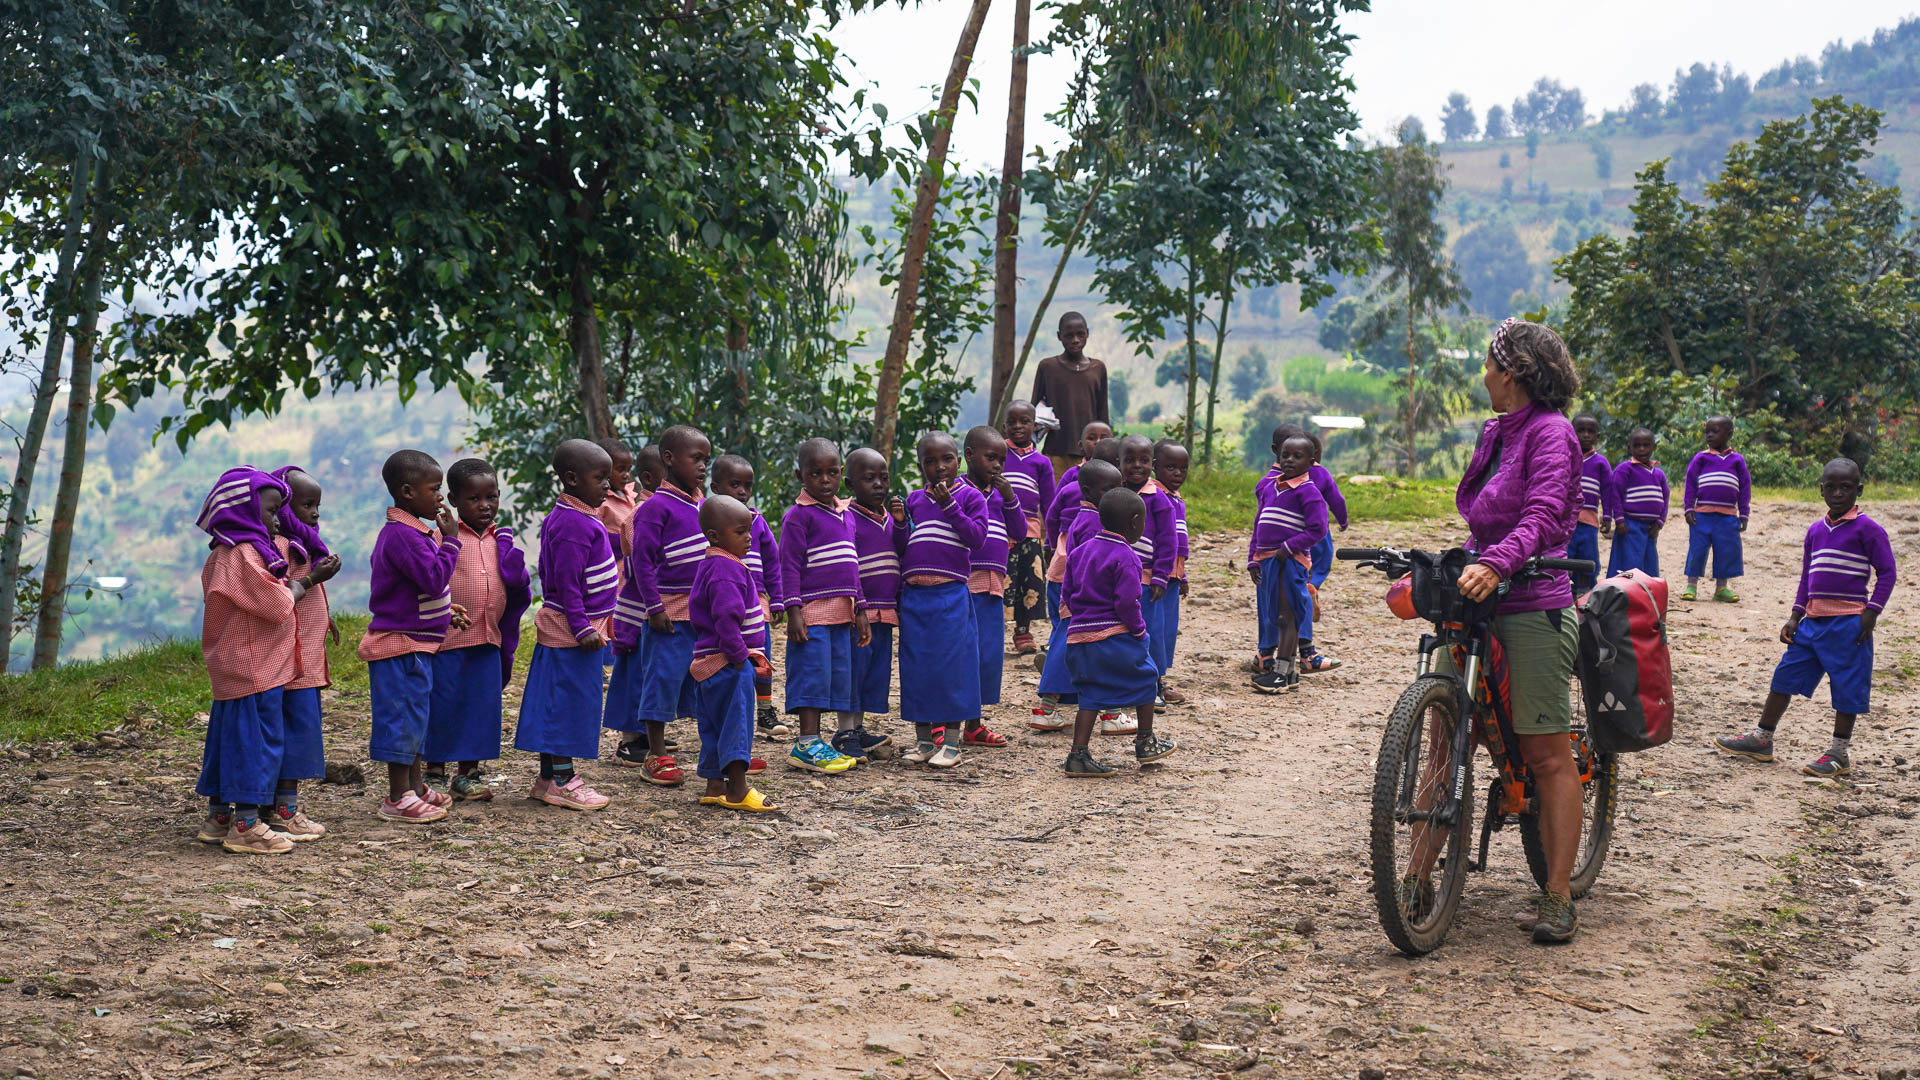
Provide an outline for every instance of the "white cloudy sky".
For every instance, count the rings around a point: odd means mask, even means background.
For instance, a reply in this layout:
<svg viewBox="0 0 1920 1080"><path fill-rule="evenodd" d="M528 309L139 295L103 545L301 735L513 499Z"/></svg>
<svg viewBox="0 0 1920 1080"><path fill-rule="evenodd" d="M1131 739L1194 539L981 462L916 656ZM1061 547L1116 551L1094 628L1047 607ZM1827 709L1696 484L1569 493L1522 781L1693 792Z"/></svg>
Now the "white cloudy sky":
<svg viewBox="0 0 1920 1080"><path fill-rule="evenodd" d="M1920 11L1918 0L1618 0L1605 4L1559 0L1375 0L1372 12L1349 16L1347 27L1356 37L1350 69L1356 83L1355 103L1367 133L1384 136L1411 112L1435 129L1440 105L1451 90L1466 91L1479 111L1495 102L1509 102L1542 74L1584 90L1591 112L1624 103L1633 84L1650 81L1666 86L1675 68L1697 61L1728 64L1756 76L1785 57L1801 53L1816 57L1822 45L1839 37L1850 42ZM935 98L969 7L968 0L925 0L916 7L890 7L856 16L832 35L853 62L856 83L871 85L896 118L924 109ZM990 13L971 73L981 81L980 113L962 115L955 130L954 153L970 164L997 166L1001 156L1013 4L1000 0ZM1070 71L1067 57L1035 56L1031 62L1028 146L1058 139L1038 115L1062 97ZM1033 35L1037 40L1049 25L1044 12L1035 11Z"/></svg>

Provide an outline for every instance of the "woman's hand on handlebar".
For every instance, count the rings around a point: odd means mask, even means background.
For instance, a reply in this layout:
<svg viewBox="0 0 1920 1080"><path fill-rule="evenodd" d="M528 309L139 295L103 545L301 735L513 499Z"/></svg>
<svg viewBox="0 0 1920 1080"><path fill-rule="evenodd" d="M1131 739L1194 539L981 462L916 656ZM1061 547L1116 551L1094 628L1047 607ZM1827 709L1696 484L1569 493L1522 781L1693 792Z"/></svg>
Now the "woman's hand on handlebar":
<svg viewBox="0 0 1920 1080"><path fill-rule="evenodd" d="M1468 600L1478 602L1493 594L1502 582L1499 574L1489 566L1478 562L1467 565L1461 572L1458 581L1460 592Z"/></svg>

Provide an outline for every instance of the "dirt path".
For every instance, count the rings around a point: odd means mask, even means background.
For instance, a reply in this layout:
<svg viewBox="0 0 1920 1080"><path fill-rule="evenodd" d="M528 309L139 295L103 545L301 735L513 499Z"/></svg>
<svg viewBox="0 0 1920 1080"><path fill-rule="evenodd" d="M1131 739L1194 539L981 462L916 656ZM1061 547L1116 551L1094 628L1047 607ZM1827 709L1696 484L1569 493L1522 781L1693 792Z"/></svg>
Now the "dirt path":
<svg viewBox="0 0 1920 1080"><path fill-rule="evenodd" d="M1569 948L1534 948L1513 925L1531 890L1515 835L1496 837L1491 872L1472 878L1452 938L1431 958L1402 959L1376 928L1364 873L1365 805L1382 716L1406 679L1415 633L1379 605L1380 582L1343 569L1328 590L1323 644L1348 666L1279 701L1251 693L1242 670L1252 626L1251 589L1232 568L1244 541L1203 537L1177 668L1194 702L1163 721L1186 749L1165 767L1074 787L1059 779L1062 736L1032 736L940 775L889 764L818 782L776 766L764 784L790 808L766 821L726 818L602 763L591 778L619 800L605 815L575 816L506 797L421 830L373 820L373 795L351 787L314 787L305 805L334 835L286 858L243 861L194 844L196 739L0 765L0 1076L181 1077L430 1075L660 1077L1302 1076L1592 1077L1862 1074L1920 1064L1920 982L1910 966L1920 880L1919 783L1895 759L1920 759L1920 622L1908 588L1881 629L1875 715L1856 738L1859 790L1809 786L1793 768L1825 747L1824 696L1790 713L1777 766L1730 762L1702 749L1708 735L1750 723L1765 690L1811 504L1758 509L1741 606L1697 604L1672 616L1682 735L1670 747L1628 759L1616 846ZM329 757L357 761L365 750L364 700L330 703ZM1920 568L1920 506L1876 507L1907 567ZM1355 529L1344 541L1445 543L1458 535L1440 524ZM1011 662L1000 727L1017 730L1036 676ZM501 763L508 793L525 789L532 762L518 754ZM1685 530L1675 529L1662 553L1678 569Z"/></svg>

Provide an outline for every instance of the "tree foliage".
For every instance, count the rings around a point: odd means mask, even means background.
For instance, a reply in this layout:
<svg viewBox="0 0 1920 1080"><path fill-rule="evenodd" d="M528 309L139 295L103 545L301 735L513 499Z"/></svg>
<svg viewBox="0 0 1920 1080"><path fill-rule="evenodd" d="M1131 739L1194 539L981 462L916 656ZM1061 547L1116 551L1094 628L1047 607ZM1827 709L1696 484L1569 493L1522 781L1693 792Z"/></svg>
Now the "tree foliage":
<svg viewBox="0 0 1920 1080"><path fill-rule="evenodd" d="M1444 140L1450 142L1471 139L1478 133L1479 127L1475 112L1467 95L1456 90L1449 95L1441 115Z"/></svg>
<svg viewBox="0 0 1920 1080"><path fill-rule="evenodd" d="M1630 412L1658 399L1666 379L1725 376L1725 390L1744 417L1776 412L1794 446L1830 446L1864 461L1870 456L1887 416L1909 413L1920 404L1920 245L1895 189L1875 184L1860 169L1879 133L1881 114L1836 98L1817 100L1810 115L1766 124L1758 138L1729 148L1722 171L1699 203L1686 201L1660 161L1639 173L1633 233L1625 240L1599 234L1558 262L1556 274L1573 286L1565 333L1591 384L1610 388L1612 410Z"/></svg>

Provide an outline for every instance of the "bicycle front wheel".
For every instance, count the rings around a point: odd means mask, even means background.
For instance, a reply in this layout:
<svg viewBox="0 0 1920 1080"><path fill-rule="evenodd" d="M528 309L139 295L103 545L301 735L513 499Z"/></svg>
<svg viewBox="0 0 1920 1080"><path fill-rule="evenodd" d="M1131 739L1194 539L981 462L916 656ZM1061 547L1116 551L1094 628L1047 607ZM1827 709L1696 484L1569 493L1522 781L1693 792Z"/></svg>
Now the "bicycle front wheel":
<svg viewBox="0 0 1920 1080"><path fill-rule="evenodd" d="M1373 891L1384 931L1395 947L1410 957L1426 954L1442 944L1457 910L1468 865L1468 837L1472 820L1472 761L1455 762L1455 737L1462 720L1450 679L1422 678L1405 689L1389 717L1379 754L1372 796L1370 844ZM1445 806L1456 767L1464 770L1461 799L1449 823L1435 818Z"/></svg>

